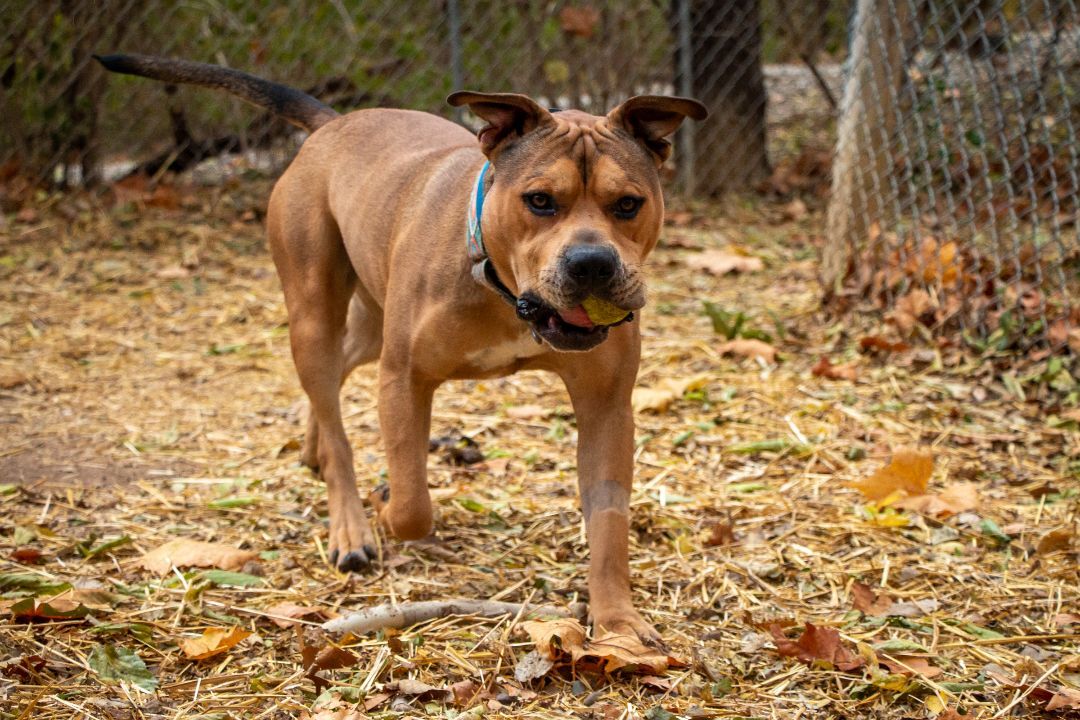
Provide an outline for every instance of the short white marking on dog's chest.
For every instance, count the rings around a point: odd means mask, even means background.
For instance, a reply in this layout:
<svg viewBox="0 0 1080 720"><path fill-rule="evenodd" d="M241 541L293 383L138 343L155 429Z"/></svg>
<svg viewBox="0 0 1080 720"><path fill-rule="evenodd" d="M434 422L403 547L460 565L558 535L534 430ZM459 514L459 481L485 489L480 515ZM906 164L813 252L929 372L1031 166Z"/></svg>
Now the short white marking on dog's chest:
<svg viewBox="0 0 1080 720"><path fill-rule="evenodd" d="M465 359L469 365L481 370L494 370L511 365L518 360L530 358L545 353L545 346L537 343L528 333L513 340L480 349L466 354Z"/></svg>

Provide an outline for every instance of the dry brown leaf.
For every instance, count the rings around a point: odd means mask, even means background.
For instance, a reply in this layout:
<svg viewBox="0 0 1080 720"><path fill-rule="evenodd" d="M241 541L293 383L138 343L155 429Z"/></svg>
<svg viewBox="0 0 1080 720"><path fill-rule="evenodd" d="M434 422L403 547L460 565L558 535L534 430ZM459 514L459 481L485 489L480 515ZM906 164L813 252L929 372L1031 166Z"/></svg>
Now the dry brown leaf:
<svg viewBox="0 0 1080 720"><path fill-rule="evenodd" d="M895 603L885 592L877 593L869 586L859 581L852 584L852 592L853 606L863 614L875 616L887 616Z"/></svg>
<svg viewBox="0 0 1080 720"><path fill-rule="evenodd" d="M226 570L239 570L247 562L257 558L257 553L239 549L226 545L180 538L168 542L144 555L140 561L143 567L160 575L168 573L172 567L214 567Z"/></svg>
<svg viewBox="0 0 1080 720"><path fill-rule="evenodd" d="M833 628L806 623L804 631L798 640L793 641L786 637L780 624L774 623L768 626L779 654L788 657L795 657L809 664L821 661L830 663L837 668L844 671L855 669L865 664L864 659L843 645L838 631Z"/></svg>
<svg viewBox="0 0 1080 720"><path fill-rule="evenodd" d="M632 397L632 404L635 411L640 412L648 411L659 412L665 411L675 399L681 398L685 392L703 387L712 377L707 374L701 374L686 378L665 378L659 381L654 388L635 388Z"/></svg>
<svg viewBox="0 0 1080 720"><path fill-rule="evenodd" d="M268 618L276 625L282 628L292 627L301 624L294 620L314 615L325 618L326 614L324 608L309 606L303 606L287 601L283 601L266 608L265 612L272 617Z"/></svg>
<svg viewBox="0 0 1080 720"><path fill-rule="evenodd" d="M696 254L685 256L685 263L689 268L703 270L717 276L722 276L732 272L752 272L762 270L764 266L760 258L742 255L720 250L713 249Z"/></svg>
<svg viewBox="0 0 1080 720"><path fill-rule="evenodd" d="M1080 690L1063 687L1057 690L1045 707L1046 711L1051 712L1063 709L1076 710L1080 709Z"/></svg>
<svg viewBox="0 0 1080 720"><path fill-rule="evenodd" d="M896 451L888 464L867 478L849 483L848 486L860 490L868 500L880 501L899 491L911 495L920 495L924 493L933 470L934 458L928 453L909 448L903 448Z"/></svg>
<svg viewBox="0 0 1080 720"><path fill-rule="evenodd" d="M1039 555L1043 555L1055 552L1071 550L1074 539L1074 533L1069 529L1062 528L1049 531L1041 537L1036 548Z"/></svg>
<svg viewBox="0 0 1080 720"><path fill-rule="evenodd" d="M894 308L890 318L900 332L905 335L911 334L915 327L933 308L933 303L928 293L924 290L916 289L898 299L894 304Z"/></svg>
<svg viewBox="0 0 1080 720"><path fill-rule="evenodd" d="M1080 624L1080 614L1072 613L1059 613L1054 615L1051 621L1054 627L1060 627L1073 624Z"/></svg>
<svg viewBox="0 0 1080 720"><path fill-rule="evenodd" d="M917 674L926 678L932 678L943 673L942 669L930 664L927 658L919 656L904 655L884 656L879 661L892 672L901 675L908 675Z"/></svg>
<svg viewBox="0 0 1080 720"><path fill-rule="evenodd" d="M187 658L197 660L206 659L224 653L252 634L252 633L241 628L236 626L229 628L214 627L206 629L200 637L181 639L180 646Z"/></svg>
<svg viewBox="0 0 1080 720"><path fill-rule="evenodd" d="M822 356L811 370L813 376L818 377L824 377L828 379L853 381L857 379L858 372L855 364L833 365L827 356Z"/></svg>
<svg viewBox="0 0 1080 720"><path fill-rule="evenodd" d="M313 715L305 711L300 717L303 720L363 720L366 716L357 710L349 708L343 707L335 709L321 709Z"/></svg>
<svg viewBox="0 0 1080 720"><path fill-rule="evenodd" d="M705 546L710 547L729 545L735 543L735 537L733 525L731 521L725 521L712 524L709 535L704 542Z"/></svg>
<svg viewBox="0 0 1080 720"><path fill-rule="evenodd" d="M908 343L902 341L894 342L880 336L865 336L860 339L858 348L862 351L903 352L912 348Z"/></svg>
<svg viewBox="0 0 1080 720"><path fill-rule="evenodd" d="M561 9L559 13L560 26L567 34L585 39L589 39L593 37L596 27L600 20L600 10L584 4L583 6L568 6Z"/></svg>
<svg viewBox="0 0 1080 720"><path fill-rule="evenodd" d="M645 645L635 636L611 633L606 633L591 641L587 639L585 628L575 619L561 618L550 621L529 621L522 623L521 629L528 634L536 646L538 655L555 663L580 666L591 671L609 673L622 669L650 674L662 673L670 667L685 666L680 660Z"/></svg>
<svg viewBox="0 0 1080 720"><path fill-rule="evenodd" d="M974 483L955 483L948 486L939 494L925 494L906 497L894 502L893 507L911 510L931 517L944 518L977 508L979 504L979 499L977 487Z"/></svg>
<svg viewBox="0 0 1080 720"><path fill-rule="evenodd" d="M5 371L0 374L0 389L12 389L29 382L29 377L21 372L15 371Z"/></svg>
<svg viewBox="0 0 1080 720"><path fill-rule="evenodd" d="M465 679L451 685L450 691L452 692L454 705L460 707L466 707L470 705L482 688L478 683L471 679Z"/></svg>
<svg viewBox="0 0 1080 720"><path fill-rule="evenodd" d="M433 686L422 681L410 678L400 679L396 684L397 691L403 694L416 697L420 699L432 699L436 698L443 700L448 698L452 694L450 690ZM386 689L393 689L394 685L388 685Z"/></svg>
<svg viewBox="0 0 1080 720"><path fill-rule="evenodd" d="M524 420L537 419L543 418L550 414L550 408L538 405L522 405L507 407L505 411L507 416L512 419Z"/></svg>
<svg viewBox="0 0 1080 720"><path fill-rule="evenodd" d="M735 339L723 343L716 348L721 355L732 354L751 359L760 357L769 364L775 364L777 352L773 346L763 341L754 339Z"/></svg>

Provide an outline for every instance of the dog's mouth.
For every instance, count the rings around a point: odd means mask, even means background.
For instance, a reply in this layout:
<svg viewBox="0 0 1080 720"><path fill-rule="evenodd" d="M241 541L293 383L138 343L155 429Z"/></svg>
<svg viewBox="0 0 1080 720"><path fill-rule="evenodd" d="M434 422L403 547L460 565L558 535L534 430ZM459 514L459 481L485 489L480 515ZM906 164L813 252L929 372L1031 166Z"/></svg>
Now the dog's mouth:
<svg viewBox="0 0 1080 720"><path fill-rule="evenodd" d="M553 349L561 351L585 351L597 346L606 339L610 327L632 319L632 314L628 314L617 322L609 324L599 324L594 322L583 303L572 308L560 310L543 301L535 293L527 292L517 300L517 316L529 324L538 340L546 341Z"/></svg>

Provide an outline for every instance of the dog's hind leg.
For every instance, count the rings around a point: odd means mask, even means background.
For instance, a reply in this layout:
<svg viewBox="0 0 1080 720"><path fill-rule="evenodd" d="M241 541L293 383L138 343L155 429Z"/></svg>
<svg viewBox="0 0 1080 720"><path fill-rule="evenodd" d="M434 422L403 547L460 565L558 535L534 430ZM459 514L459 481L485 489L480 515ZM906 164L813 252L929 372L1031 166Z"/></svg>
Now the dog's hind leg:
<svg viewBox="0 0 1080 720"><path fill-rule="evenodd" d="M351 372L358 366L372 362L379 357L382 345L382 321L381 312L376 311L365 305L358 295L353 295L348 312L344 342L344 364L341 380L342 386ZM300 457L300 463L314 470L318 469L318 447L319 427L315 413L309 410L304 442Z"/></svg>
<svg viewBox="0 0 1080 720"><path fill-rule="evenodd" d="M289 180L286 174L279 183L271 199L267 222L271 250L283 288L289 316L290 342L297 373L311 404L311 414L318 427L317 459L321 474L327 484L329 515L329 560L343 571L358 570L368 565L376 556L376 543L356 487L352 451L345 433L340 410L340 386L346 369L345 344L347 311L357 280L334 221L322 212L297 212L296 205L288 208Z"/></svg>

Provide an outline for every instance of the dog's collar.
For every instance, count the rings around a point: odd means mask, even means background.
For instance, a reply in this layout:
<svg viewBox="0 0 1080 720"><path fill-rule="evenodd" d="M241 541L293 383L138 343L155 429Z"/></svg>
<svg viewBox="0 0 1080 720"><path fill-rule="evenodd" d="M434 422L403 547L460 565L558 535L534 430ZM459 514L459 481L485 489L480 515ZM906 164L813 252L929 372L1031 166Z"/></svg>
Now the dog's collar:
<svg viewBox="0 0 1080 720"><path fill-rule="evenodd" d="M487 253L483 238L481 221L486 192L484 185L491 165L490 161L486 161L482 167L474 184L468 206L466 237L468 257L472 263L472 275L477 282L494 291L508 303L516 308L518 299L500 279L490 258Z"/></svg>

